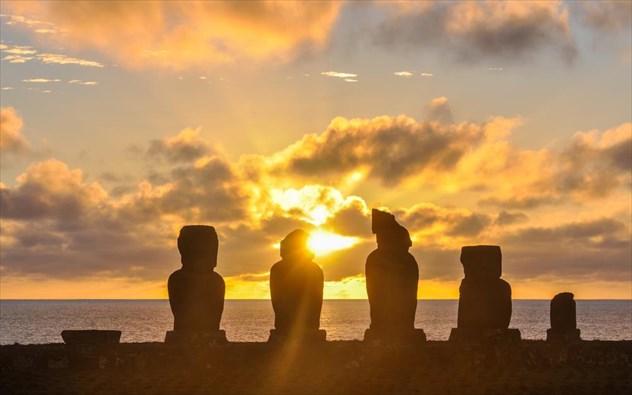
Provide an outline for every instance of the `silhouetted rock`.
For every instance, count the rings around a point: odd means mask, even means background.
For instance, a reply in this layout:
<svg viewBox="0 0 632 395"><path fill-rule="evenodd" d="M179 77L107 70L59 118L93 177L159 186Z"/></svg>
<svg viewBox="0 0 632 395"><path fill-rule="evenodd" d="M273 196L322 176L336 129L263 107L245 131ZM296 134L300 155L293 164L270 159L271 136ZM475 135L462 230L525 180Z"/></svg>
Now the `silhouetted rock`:
<svg viewBox="0 0 632 395"><path fill-rule="evenodd" d="M114 345L120 343L121 331L115 330L65 330L61 332L61 336L65 344L70 345L84 344L99 345Z"/></svg>
<svg viewBox="0 0 632 395"><path fill-rule="evenodd" d="M551 328L547 330L547 341L560 342L568 342L580 340L580 331L577 327L576 320L576 304L573 293L565 292L555 295L550 304L550 312Z"/></svg>
<svg viewBox="0 0 632 395"><path fill-rule="evenodd" d="M520 332L516 329L508 329L512 313L511 288L509 284L500 278L502 271L502 258L500 246L466 246L462 248L460 259L464 268L465 278L461 281L457 328L453 329L450 336L450 340L520 340Z"/></svg>
<svg viewBox="0 0 632 395"><path fill-rule="evenodd" d="M174 331L181 334L167 334L166 341L191 337L225 337L219 327L224 304L225 286L223 278L213 270L217 264L218 240L214 227L209 226L197 225L183 227L178 238L178 246L181 256L182 268L171 274L168 281L169 300L174 317ZM203 332L207 335L198 335Z"/></svg>
<svg viewBox="0 0 632 395"><path fill-rule="evenodd" d="M117 359L117 347L119 343L121 335L121 331L111 330L64 330L61 334L63 340L66 345L68 367L72 369L98 369L115 368Z"/></svg>
<svg viewBox="0 0 632 395"><path fill-rule="evenodd" d="M280 253L282 260L274 264L270 271L270 287L272 304L275 314L275 329L270 331L269 342L284 342L290 340L298 340L303 342L324 341L327 333L323 330L319 330L323 297L324 277L322 269L312 261L314 254L308 249L307 244L309 234L301 230L294 230L280 244Z"/></svg>
<svg viewBox="0 0 632 395"><path fill-rule="evenodd" d="M417 292L419 276L419 270L416 260L408 251L412 244L408 231L396 222L392 214L372 209L372 231L376 236L378 248L367 256L366 267L366 280L370 309L371 322L370 327L365 333L365 341L405 342L425 341L425 335L421 329L415 329L414 325L417 302Z"/></svg>

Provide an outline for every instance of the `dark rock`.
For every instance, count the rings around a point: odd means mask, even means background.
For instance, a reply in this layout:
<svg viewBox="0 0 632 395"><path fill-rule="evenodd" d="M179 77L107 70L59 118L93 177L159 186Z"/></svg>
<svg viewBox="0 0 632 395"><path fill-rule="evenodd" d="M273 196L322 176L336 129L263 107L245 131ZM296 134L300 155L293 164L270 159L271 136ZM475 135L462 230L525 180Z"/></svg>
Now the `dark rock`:
<svg viewBox="0 0 632 395"><path fill-rule="evenodd" d="M402 330L395 333L390 333L386 336L381 332L380 332L370 328L365 331L364 338L364 342L374 345L417 345L422 344L427 340L425 332L421 329L414 328L410 330Z"/></svg>
<svg viewBox="0 0 632 395"><path fill-rule="evenodd" d="M117 355L117 347L120 341L121 331L107 330L65 330L60 334L66 345L68 368L79 370L100 369L108 369L116 367Z"/></svg>
<svg viewBox="0 0 632 395"><path fill-rule="evenodd" d="M212 332L197 332L175 331L167 331L164 343L169 345L203 347L204 346L228 344L228 341L224 329Z"/></svg>
<svg viewBox="0 0 632 395"><path fill-rule="evenodd" d="M547 332L547 341L560 342L570 342L580 340L580 331L577 327L576 322L576 304L573 293L565 292L555 295L550 304L550 312L551 328Z"/></svg>
<svg viewBox="0 0 632 395"><path fill-rule="evenodd" d="M115 330L65 330L61 332L61 336L65 344L70 345L86 344L91 345L115 345L119 343L122 332Z"/></svg>
<svg viewBox="0 0 632 395"><path fill-rule="evenodd" d="M213 270L217 266L218 239L214 228L210 226L195 225L182 227L178 240L178 246L181 256L182 268L171 274L168 281L168 288L170 304L174 317L174 331L209 333L218 333L224 305L225 285L223 278Z"/></svg>
<svg viewBox="0 0 632 395"><path fill-rule="evenodd" d="M365 334L365 341L374 341L378 339L391 339L395 341L403 339L420 339L419 330L415 330L414 325L417 302L417 291L419 276L419 270L416 260L408 251L412 244L408 231L397 223L393 215L373 208L372 213L372 230L376 237L378 247L367 258L365 269L371 320L370 328Z"/></svg>
<svg viewBox="0 0 632 395"><path fill-rule="evenodd" d="M312 261L314 254L308 249L307 244L309 234L301 230L294 230L280 244L280 253L282 260L274 264L270 271L270 283L271 299L275 315L275 330L271 332L270 341L291 338L318 338L323 331L319 331L320 325L320 317L323 297L324 277L322 269Z"/></svg>
<svg viewBox="0 0 632 395"><path fill-rule="evenodd" d="M458 314L457 328L453 329L449 340L458 341L473 340L512 341L521 339L518 329L508 329L512 313L511 288L509 284L500 278L502 270L502 257L500 247L496 246L479 245L462 247L461 260L464 268L465 278L461 281Z"/></svg>
<svg viewBox="0 0 632 395"><path fill-rule="evenodd" d="M290 343L307 344L321 343L326 341L326 330L314 330L312 329L287 331L271 329L268 341L270 343L286 344Z"/></svg>
<svg viewBox="0 0 632 395"><path fill-rule="evenodd" d="M477 340L490 343L513 343L521 341L521 335L519 329L498 329L476 330L470 330L458 328L452 328L449 338L449 341L458 342L468 342L473 340Z"/></svg>

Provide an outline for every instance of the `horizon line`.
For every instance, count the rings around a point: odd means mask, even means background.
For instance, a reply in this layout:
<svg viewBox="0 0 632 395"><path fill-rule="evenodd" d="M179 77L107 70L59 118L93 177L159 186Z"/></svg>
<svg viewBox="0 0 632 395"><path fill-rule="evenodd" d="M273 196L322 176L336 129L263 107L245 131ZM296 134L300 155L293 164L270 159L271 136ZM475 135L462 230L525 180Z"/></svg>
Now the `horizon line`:
<svg viewBox="0 0 632 395"><path fill-rule="evenodd" d="M0 302L5 301L164 301L169 301L169 298L52 298L48 299L42 298L0 298ZM632 302L632 298L583 298L574 300L612 301L628 301ZM322 301L368 301L368 298L329 298ZM271 301L271 298L237 298L235 299L225 299L225 301ZM437 301L441 300L452 301L458 301L460 298L418 298L417 301ZM512 301L524 300L533 301L549 301L552 299L536 298L513 298Z"/></svg>

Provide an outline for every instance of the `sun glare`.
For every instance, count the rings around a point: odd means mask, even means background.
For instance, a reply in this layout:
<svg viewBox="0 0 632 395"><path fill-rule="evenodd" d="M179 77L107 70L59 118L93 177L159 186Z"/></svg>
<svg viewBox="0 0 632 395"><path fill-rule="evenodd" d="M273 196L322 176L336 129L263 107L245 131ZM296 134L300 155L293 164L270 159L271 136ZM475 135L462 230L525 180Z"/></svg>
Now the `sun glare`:
<svg viewBox="0 0 632 395"><path fill-rule="evenodd" d="M321 231L316 231L310 234L308 241L308 247L317 255L325 255L331 252L351 247L357 243L357 238L342 236L332 233Z"/></svg>

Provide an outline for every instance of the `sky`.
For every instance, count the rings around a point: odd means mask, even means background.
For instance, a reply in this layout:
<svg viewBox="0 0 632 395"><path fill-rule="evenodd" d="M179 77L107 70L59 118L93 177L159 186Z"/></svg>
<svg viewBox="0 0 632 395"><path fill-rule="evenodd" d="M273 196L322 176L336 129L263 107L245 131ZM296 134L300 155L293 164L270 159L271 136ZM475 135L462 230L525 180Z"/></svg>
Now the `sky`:
<svg viewBox="0 0 632 395"><path fill-rule="evenodd" d="M0 4L0 97L1 101L0 178L0 298L167 298L166 278L181 266L176 241L180 227L190 224L214 225L220 238L217 272L226 279L226 298L269 298L268 271L279 258L278 242L298 227L313 234L315 260L325 273L325 298L366 299L364 268L366 257L376 246L369 222L372 207L390 211L412 236L412 253L420 266L419 299L456 298L463 273L459 258L462 245L494 244L503 248L503 278L511 284L514 298L548 299L560 292L572 291L577 299L632 298L632 3L540 1L242 2L19 2L3 0Z"/></svg>

